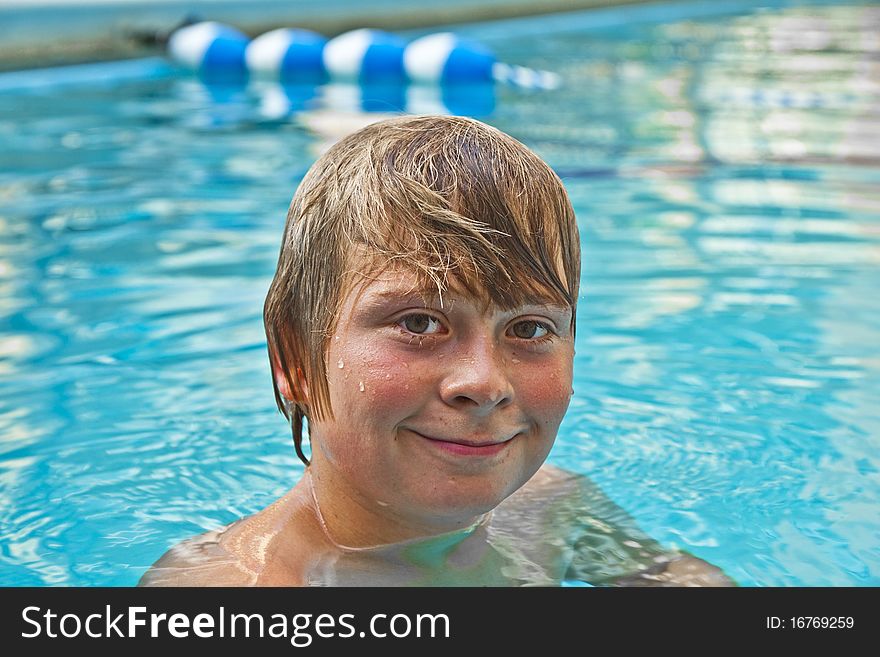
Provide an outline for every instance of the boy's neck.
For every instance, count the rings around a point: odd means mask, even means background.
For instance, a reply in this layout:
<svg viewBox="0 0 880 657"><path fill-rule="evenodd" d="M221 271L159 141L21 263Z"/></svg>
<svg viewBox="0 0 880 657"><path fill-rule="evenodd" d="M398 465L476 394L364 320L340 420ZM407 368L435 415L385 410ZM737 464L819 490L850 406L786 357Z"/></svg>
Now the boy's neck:
<svg viewBox="0 0 880 657"><path fill-rule="evenodd" d="M302 483L308 488L316 517L328 541L338 549L349 552L370 551L391 554L405 548L410 557L419 556L419 561L432 562L442 555L447 554L473 534L475 530L486 523L490 514L481 514L473 517L450 519L438 519L430 523L412 521L390 507L360 499L346 490L345 486L328 480L334 478L318 474L312 465L307 469Z"/></svg>

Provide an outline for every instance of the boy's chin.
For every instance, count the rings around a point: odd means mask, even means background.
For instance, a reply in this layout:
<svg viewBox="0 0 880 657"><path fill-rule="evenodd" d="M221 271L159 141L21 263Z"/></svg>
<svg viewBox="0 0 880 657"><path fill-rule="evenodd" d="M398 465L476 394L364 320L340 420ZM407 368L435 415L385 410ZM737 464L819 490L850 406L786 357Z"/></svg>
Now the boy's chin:
<svg viewBox="0 0 880 657"><path fill-rule="evenodd" d="M479 517L493 510L520 486L511 487L509 483L504 485L491 486L485 485L479 490L472 490L435 488L432 495L423 497L419 501L419 508L417 512L430 524L435 524L454 527L469 524Z"/></svg>

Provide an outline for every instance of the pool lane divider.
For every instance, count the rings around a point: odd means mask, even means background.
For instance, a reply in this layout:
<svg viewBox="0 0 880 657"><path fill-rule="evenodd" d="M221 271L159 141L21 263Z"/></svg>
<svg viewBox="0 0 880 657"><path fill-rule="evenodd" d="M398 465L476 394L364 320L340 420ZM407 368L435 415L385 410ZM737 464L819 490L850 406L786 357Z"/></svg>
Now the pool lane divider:
<svg viewBox="0 0 880 657"><path fill-rule="evenodd" d="M211 21L205 21L179 27L168 37L167 52L174 61L209 78L238 78L251 75L283 82L334 80L372 84L464 84L497 82L523 89L553 89L560 85L558 74L498 62L490 50L478 42L462 38L450 32L431 34L408 42L395 34L375 29L361 28L344 33L329 40L312 31L294 28L280 28L263 34L252 40L234 27Z"/></svg>

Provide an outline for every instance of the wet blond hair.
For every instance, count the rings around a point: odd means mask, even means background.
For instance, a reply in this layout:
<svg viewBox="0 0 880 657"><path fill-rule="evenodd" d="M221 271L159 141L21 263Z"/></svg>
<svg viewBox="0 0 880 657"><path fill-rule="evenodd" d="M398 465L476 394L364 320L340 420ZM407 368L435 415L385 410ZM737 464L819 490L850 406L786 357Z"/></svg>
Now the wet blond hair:
<svg viewBox="0 0 880 657"><path fill-rule="evenodd" d="M305 464L309 463L302 450L302 422L332 416L327 379L328 340L335 329L339 307L358 276L368 276L394 266L410 267L424 286L441 296L452 285L505 311L536 300L571 307L573 336L580 272L579 238L574 212L560 179L537 155L507 134L471 118L440 116L406 116L371 124L336 143L311 167L295 193L288 212L277 268L265 301L264 320L273 375L277 366L290 386L294 400L284 400L273 377L276 404L291 423L296 451ZM308 400L303 394L303 380L309 388Z"/></svg>

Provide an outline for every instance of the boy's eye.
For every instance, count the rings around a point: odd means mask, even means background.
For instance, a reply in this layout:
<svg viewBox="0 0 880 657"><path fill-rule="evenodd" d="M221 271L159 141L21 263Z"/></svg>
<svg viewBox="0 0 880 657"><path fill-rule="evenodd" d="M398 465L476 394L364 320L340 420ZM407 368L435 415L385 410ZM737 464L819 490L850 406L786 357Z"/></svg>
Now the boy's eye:
<svg viewBox="0 0 880 657"><path fill-rule="evenodd" d="M437 333L441 325L437 319L425 314L411 314L402 318L400 324L408 331L415 334L423 335Z"/></svg>
<svg viewBox="0 0 880 657"><path fill-rule="evenodd" d="M532 320L524 320L513 325L513 334L518 338L531 340L543 338L548 335L549 331L547 327L540 322Z"/></svg>

